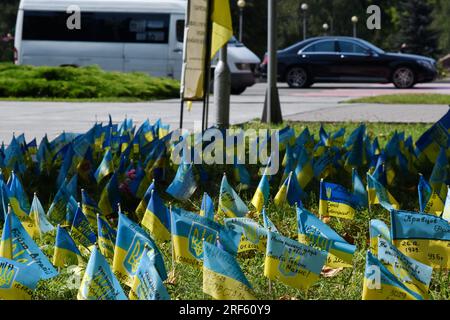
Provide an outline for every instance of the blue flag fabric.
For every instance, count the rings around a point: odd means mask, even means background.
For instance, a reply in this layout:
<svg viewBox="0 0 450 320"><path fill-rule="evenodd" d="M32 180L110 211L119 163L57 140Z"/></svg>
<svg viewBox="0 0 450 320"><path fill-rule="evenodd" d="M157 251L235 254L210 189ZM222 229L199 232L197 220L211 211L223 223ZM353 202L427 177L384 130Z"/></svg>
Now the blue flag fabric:
<svg viewBox="0 0 450 320"><path fill-rule="evenodd" d="M183 163L179 165L175 178L169 186L166 191L175 198L179 200L186 200L190 198L197 188L197 183L196 185L195 177L193 171L193 164L187 164Z"/></svg>

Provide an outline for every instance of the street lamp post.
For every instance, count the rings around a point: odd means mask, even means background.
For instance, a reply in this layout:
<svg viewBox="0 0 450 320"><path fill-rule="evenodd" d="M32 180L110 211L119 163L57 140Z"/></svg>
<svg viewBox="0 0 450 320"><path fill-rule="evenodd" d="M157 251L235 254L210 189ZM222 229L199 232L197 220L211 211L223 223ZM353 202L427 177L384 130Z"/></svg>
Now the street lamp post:
<svg viewBox="0 0 450 320"><path fill-rule="evenodd" d="M268 55L267 78L267 88L262 118L261 120L263 123L276 124L282 123L283 121L277 83L277 58L276 35L276 28L277 24L276 19L276 8L277 0L268 0Z"/></svg>
<svg viewBox="0 0 450 320"><path fill-rule="evenodd" d="M245 0L239 0L237 3L237 4L239 8L239 41L242 42L243 38L243 14L246 4Z"/></svg>
<svg viewBox="0 0 450 320"><path fill-rule="evenodd" d="M303 40L306 40L307 34L307 11L309 8L308 4L307 3L303 3L301 6L301 9L303 13Z"/></svg>
<svg viewBox="0 0 450 320"><path fill-rule="evenodd" d="M328 23L324 23L322 27L324 30L325 36L327 36L327 34L329 27Z"/></svg>
<svg viewBox="0 0 450 320"><path fill-rule="evenodd" d="M353 16L351 19L351 20L353 24L353 37L356 38L357 36L357 24L359 20L357 16Z"/></svg>

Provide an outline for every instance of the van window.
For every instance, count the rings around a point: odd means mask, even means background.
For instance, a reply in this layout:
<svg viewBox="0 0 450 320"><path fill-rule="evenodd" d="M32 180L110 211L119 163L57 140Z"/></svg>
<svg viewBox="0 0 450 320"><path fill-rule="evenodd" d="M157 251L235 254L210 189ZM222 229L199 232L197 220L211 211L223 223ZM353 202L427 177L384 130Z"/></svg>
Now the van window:
<svg viewBox="0 0 450 320"><path fill-rule="evenodd" d="M67 20L70 15L64 12L24 11L23 36L23 40L65 41L111 42L144 43L157 43L164 44L168 42L170 14L114 13L94 12L81 12L81 30L69 30L66 25Z"/></svg>
<svg viewBox="0 0 450 320"><path fill-rule="evenodd" d="M176 33L177 41L180 42L184 42L184 38L185 24L185 20L177 20L176 23Z"/></svg>

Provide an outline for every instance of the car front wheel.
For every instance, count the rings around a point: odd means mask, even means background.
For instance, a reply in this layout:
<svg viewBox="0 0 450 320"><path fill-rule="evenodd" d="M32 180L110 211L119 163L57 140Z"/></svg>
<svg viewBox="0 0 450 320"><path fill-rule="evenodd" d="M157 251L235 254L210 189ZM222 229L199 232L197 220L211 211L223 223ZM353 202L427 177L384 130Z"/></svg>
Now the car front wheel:
<svg viewBox="0 0 450 320"><path fill-rule="evenodd" d="M397 88L404 89L412 88L415 84L415 77L414 73L410 68L406 67L400 67L394 71L392 79L393 83Z"/></svg>
<svg viewBox="0 0 450 320"><path fill-rule="evenodd" d="M290 88L306 88L311 86L311 83L308 75L305 69L304 69L300 67L294 67L290 69L289 70L286 75L286 81Z"/></svg>

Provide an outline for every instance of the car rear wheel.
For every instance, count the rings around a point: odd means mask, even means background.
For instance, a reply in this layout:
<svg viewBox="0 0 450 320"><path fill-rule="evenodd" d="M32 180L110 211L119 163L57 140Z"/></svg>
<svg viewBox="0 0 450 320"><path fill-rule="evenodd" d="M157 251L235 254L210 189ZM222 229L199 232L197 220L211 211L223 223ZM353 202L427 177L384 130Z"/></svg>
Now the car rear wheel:
<svg viewBox="0 0 450 320"><path fill-rule="evenodd" d="M286 75L286 81L290 88L305 88L310 87L312 83L311 83L308 75L305 69L304 69L300 67L294 67L290 69L289 70Z"/></svg>
<svg viewBox="0 0 450 320"><path fill-rule="evenodd" d="M400 67L394 71L392 78L393 83L397 88L404 89L412 88L414 86L415 82L415 77L414 73L410 68L406 67Z"/></svg>

